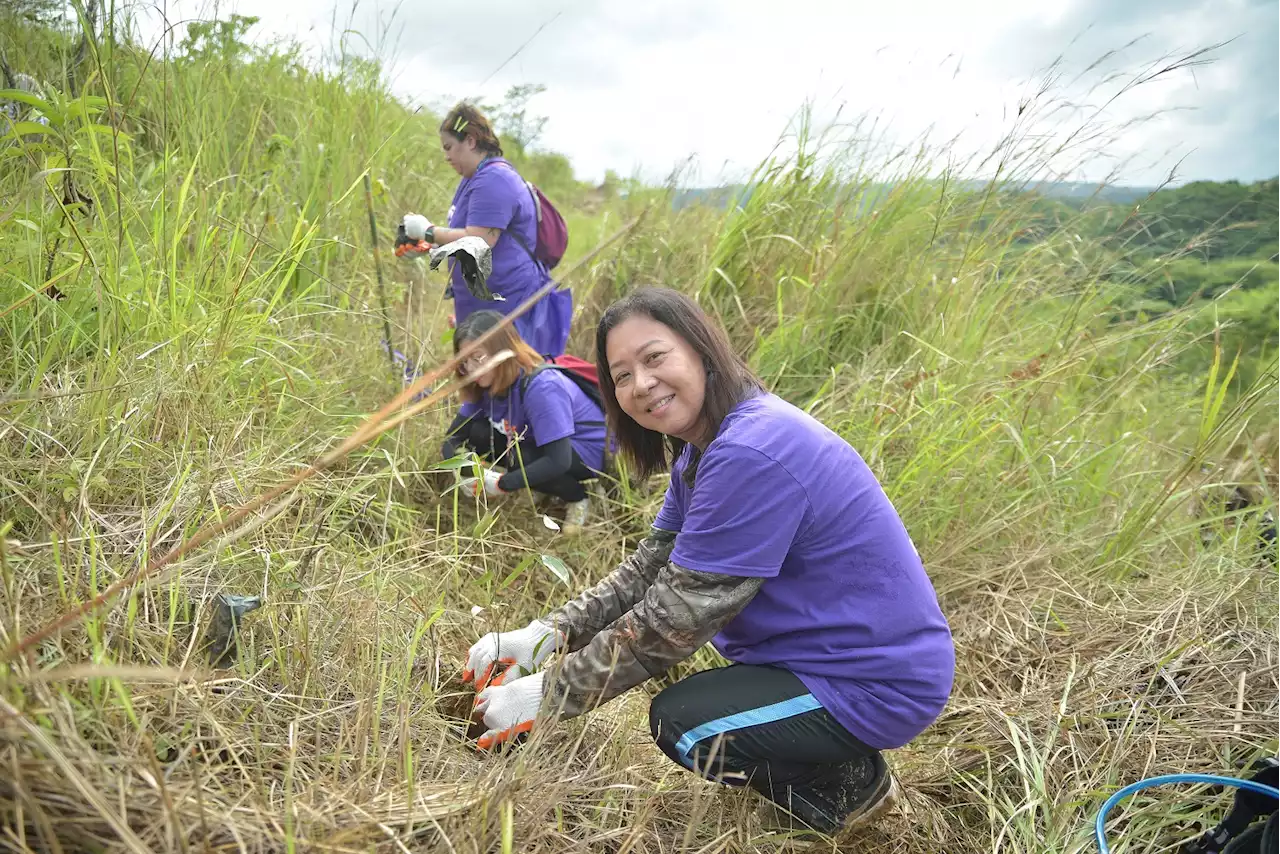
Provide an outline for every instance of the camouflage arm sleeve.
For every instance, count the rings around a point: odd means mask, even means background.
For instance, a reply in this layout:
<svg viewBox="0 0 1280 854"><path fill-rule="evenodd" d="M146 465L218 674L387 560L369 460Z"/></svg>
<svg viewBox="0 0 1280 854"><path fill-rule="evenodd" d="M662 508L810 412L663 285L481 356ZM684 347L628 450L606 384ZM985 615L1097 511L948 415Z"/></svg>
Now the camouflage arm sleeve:
<svg viewBox="0 0 1280 854"><path fill-rule="evenodd" d="M691 656L749 603L764 582L761 578L705 573L668 564L640 601L579 651L566 656L550 669L546 700L562 719L577 716L611 699Z"/></svg>
<svg viewBox="0 0 1280 854"><path fill-rule="evenodd" d="M576 651L591 641L598 632L616 620L644 596L666 564L675 542L676 533L653 527L629 557L602 581L579 596L541 619L545 623L566 633L568 651Z"/></svg>

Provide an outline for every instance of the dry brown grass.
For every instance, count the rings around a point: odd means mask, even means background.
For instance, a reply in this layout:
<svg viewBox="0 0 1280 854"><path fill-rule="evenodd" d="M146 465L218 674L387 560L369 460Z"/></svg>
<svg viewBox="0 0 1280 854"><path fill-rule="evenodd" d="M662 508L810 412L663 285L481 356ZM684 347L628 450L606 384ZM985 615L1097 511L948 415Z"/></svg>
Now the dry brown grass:
<svg viewBox="0 0 1280 854"><path fill-rule="evenodd" d="M360 554L330 546L314 558L305 583L247 617L240 661L233 671L208 672L179 623L167 633L162 589L151 587L131 629L124 609L114 609L94 632L127 668L75 664L96 658L84 632L70 631L4 678L1 796L6 827L0 844L13 851L585 851L755 851L779 844L752 839L751 796L699 781L667 761L648 739L645 692L636 690L583 719L547 727L521 748L500 756L478 756L461 738L468 695L456 678L470 640L493 625L514 625L569 590L531 574L476 616L446 591L444 605L419 609L420 593L455 578L510 568L497 545L536 550L554 546L576 568L575 583L585 583L610 568L624 531L605 520L567 550L524 508L506 509L515 526L500 525L479 541L454 533L427 533ZM891 758L908 794L903 811L839 849L954 852L1088 850L1088 813L1113 786L1164 770L1225 772L1273 738L1277 709L1273 573L1205 555L1196 565L1120 585L1072 582L1045 555L995 572L981 564L935 567L960 656L954 700L938 724ZM50 614L48 548L7 556L7 576L22 599L5 603L27 626ZM210 594L225 567L191 561L170 582L194 602ZM1168 817L1138 827L1175 834L1181 821ZM255 552L274 546L270 526L249 539Z"/></svg>
<svg viewBox="0 0 1280 854"><path fill-rule="evenodd" d="M1224 772L1277 745L1277 569L1257 557L1253 524L1229 524L1213 506L1205 530L1177 512L1199 492L1193 471L1230 471L1229 449L1274 427L1275 364L1260 365L1252 390L1174 370L1191 308L1149 321L1119 319L1110 292L1124 252L1039 216L1010 186L1055 175L1046 158L1076 160L1107 147L1099 115L1044 90L985 161L951 167L951 153L913 145L881 164L851 134L843 150L802 138L795 159L765 163L743 211L655 212L624 249L600 259L576 289L574 353L589 356L593 317L614 297L648 281L685 287L718 315L768 384L851 440L885 485L926 561L957 640L958 674L952 701L937 724L890 758L907 791L904 807L838 850L1023 854L1090 852L1093 812L1116 787L1157 772ZM464 651L485 630L521 625L613 568L654 516L662 487L622 484L582 537L566 542L544 527L524 496L490 512L442 491L452 475L431 471L447 412L431 411L308 479L272 515L192 552L0 670L0 849L17 852L707 852L774 852L784 841L757 836L750 795L703 782L668 762L647 737L645 685L584 718L544 728L517 751L481 757L463 741L468 696L455 681ZM81 224L84 259L58 259L69 300L54 305L23 290L1 309L0 476L0 643L5 649L75 609L314 460L390 396L370 259L366 211L344 194L372 166L398 183L381 221L427 202L443 209L453 177L419 155L437 145L435 128L363 83L298 74L286 57L265 57L249 76L228 74L222 61L163 63L122 48L109 68L138 99L123 116L138 139L119 151L86 144L116 134L90 111L55 128L99 214ZM1195 791L1163 791L1135 798L1112 823L1126 853L1164 851L1224 802ZM62 153L56 145L0 179L19 200L0 233L20 272L48 264L43 222L63 222L32 175ZM263 594L264 606L247 617L235 667L211 672L200 649L215 594ZM428 366L444 361L436 277L405 301L398 344ZM1105 79L1105 103L1154 78L1201 62L1200 51L1173 65ZM574 233L607 233L648 201L640 192ZM1275 442L1250 460L1265 506L1274 504ZM1031 119L1061 110L1085 112L1080 132L1041 134ZM997 165L1010 182L967 191L950 179ZM524 557L560 556L573 572L569 586ZM366 150L349 143L380 126L396 128ZM718 663L705 651L667 677Z"/></svg>

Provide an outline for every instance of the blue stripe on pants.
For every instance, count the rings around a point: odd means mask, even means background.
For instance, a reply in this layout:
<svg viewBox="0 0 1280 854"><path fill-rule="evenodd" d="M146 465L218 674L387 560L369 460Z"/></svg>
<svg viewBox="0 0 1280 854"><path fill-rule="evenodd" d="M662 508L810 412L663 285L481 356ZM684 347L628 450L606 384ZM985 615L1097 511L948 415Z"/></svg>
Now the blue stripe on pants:
<svg viewBox="0 0 1280 854"><path fill-rule="evenodd" d="M675 749L686 766L693 768L689 755L695 745L701 740L738 729L775 722L821 708L821 703L811 694L806 694L767 706L745 711L707 722L696 727L682 735L675 745Z"/></svg>

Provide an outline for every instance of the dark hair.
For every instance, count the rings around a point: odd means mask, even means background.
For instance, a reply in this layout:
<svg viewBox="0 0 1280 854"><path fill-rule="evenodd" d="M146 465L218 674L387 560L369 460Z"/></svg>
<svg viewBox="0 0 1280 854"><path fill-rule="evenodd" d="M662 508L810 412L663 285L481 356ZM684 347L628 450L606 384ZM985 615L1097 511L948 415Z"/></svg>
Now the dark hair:
<svg viewBox="0 0 1280 854"><path fill-rule="evenodd" d="M706 373L705 392L702 413L709 430L708 440L718 432L722 422L732 408L754 393L763 390L763 385L746 364L732 349L722 328L707 316L694 301L681 292L666 287L644 287L610 305L599 322L596 335L597 369L607 419L611 432L617 437L620 450L633 462L640 477L644 478L671 465L687 443L682 440L642 427L623 411L617 401L615 384L608 368L607 341L610 332L630 316L643 315L666 326L690 345L701 357ZM692 460L685 472L686 482L692 485L700 453L695 446Z"/></svg>
<svg viewBox="0 0 1280 854"><path fill-rule="evenodd" d="M503 153L498 137L488 119L474 106L465 102L459 102L447 114L440 127L440 133L447 133L461 143L468 135L474 138L478 150L485 154L501 157Z"/></svg>
<svg viewBox="0 0 1280 854"><path fill-rule="evenodd" d="M512 325L504 328L488 340L487 347L490 355L508 349L515 357L503 362L493 369L494 380L489 389L491 394L504 395L517 379L522 368L531 371L545 359L525 342ZM499 311L483 310L468 315L456 328L453 339L453 349L456 356L465 344L478 338L499 324L505 318ZM473 403L480 399L482 392L473 382L459 389L459 396L465 401ZM457 369L460 376L466 372L460 364Z"/></svg>

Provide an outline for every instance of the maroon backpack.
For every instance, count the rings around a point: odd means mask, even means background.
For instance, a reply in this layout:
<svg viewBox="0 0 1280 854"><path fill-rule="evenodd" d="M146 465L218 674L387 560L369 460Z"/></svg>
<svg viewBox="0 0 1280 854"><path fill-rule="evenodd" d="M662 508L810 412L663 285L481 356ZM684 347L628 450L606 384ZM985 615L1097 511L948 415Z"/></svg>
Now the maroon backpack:
<svg viewBox="0 0 1280 854"><path fill-rule="evenodd" d="M595 364L572 355L564 354L559 356L544 356L545 363L524 376L521 386L522 394L527 390L527 384L536 373L544 369L552 369L557 370L569 377L603 413L604 406Z"/></svg>
<svg viewBox="0 0 1280 854"><path fill-rule="evenodd" d="M530 181L525 181L533 197L537 218L537 235L535 251L531 254L549 270L555 268L563 257L567 249L568 241L568 230L564 218L540 189Z"/></svg>

